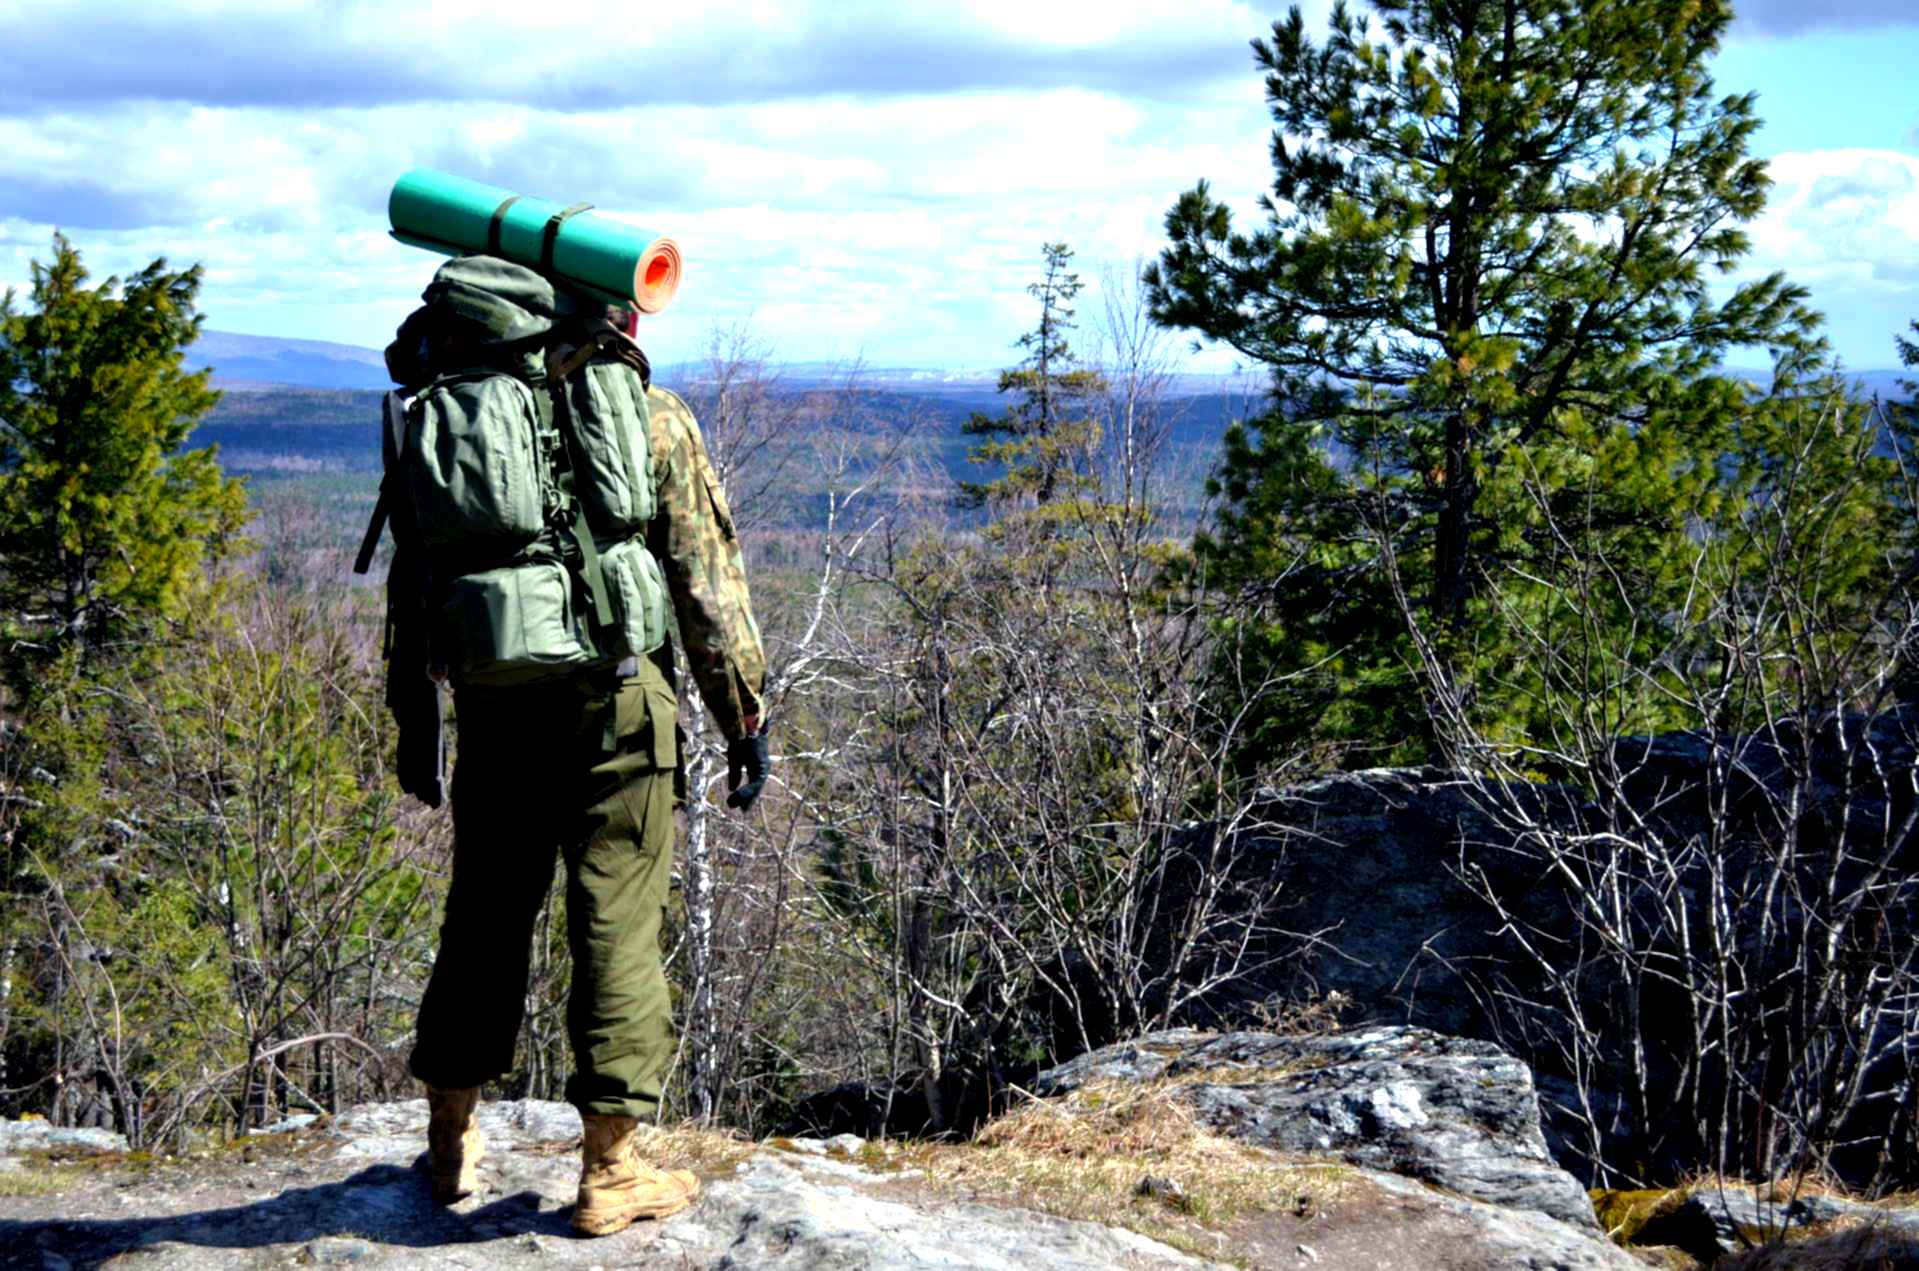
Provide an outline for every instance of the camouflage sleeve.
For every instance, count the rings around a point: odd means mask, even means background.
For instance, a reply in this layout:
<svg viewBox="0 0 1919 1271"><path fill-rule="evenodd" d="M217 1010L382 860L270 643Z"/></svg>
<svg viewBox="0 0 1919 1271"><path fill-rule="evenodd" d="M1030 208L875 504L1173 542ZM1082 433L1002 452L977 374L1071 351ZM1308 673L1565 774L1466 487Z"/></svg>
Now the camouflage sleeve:
<svg viewBox="0 0 1919 1271"><path fill-rule="evenodd" d="M657 507L647 540L662 569L672 601L689 670L723 734L730 740L740 738L760 713L766 666L760 634L752 613L742 553L728 505L694 417L684 401L671 391L653 386L648 393L649 426Z"/></svg>

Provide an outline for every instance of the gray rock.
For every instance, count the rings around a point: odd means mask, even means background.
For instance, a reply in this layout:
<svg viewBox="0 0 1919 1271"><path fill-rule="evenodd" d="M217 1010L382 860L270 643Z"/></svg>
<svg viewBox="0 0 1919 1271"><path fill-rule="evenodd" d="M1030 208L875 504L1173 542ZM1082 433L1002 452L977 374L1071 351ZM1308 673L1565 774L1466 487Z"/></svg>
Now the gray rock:
<svg viewBox="0 0 1919 1271"><path fill-rule="evenodd" d="M342 1264L369 1261L379 1256L377 1248L365 1240L336 1237L327 1237L308 1242L303 1251L307 1259L316 1264Z"/></svg>
<svg viewBox="0 0 1919 1271"><path fill-rule="evenodd" d="M1776 1201L1762 1198L1749 1188L1700 1188L1670 1210L1649 1220L1638 1234L1639 1244L1667 1244L1682 1248L1703 1260L1736 1253L1778 1235L1844 1219L1860 1225L1886 1226L1919 1235L1919 1210L1880 1207L1822 1196L1803 1195Z"/></svg>
<svg viewBox="0 0 1919 1271"><path fill-rule="evenodd" d="M1202 1268L1210 1265L1130 1232L1028 1212L968 1204L911 1205L868 1195L850 1186L815 1183L788 1161L756 1157L736 1178L714 1185L698 1207L699 1230L718 1257L698 1264L728 1271L737 1268L859 1268L863 1271L900 1271L931 1266L963 1267L999 1271L1053 1268L1062 1271L1105 1271L1109 1268Z"/></svg>
<svg viewBox="0 0 1919 1271"><path fill-rule="evenodd" d="M828 1150L828 1146L825 1140L811 1137L798 1137L781 1140L782 1149L801 1154L813 1156L825 1156Z"/></svg>
<svg viewBox="0 0 1919 1271"><path fill-rule="evenodd" d="M1530 1210L1503 1208L1465 1197L1440 1194L1407 1179L1374 1172L1367 1177L1376 1186L1416 1201L1424 1209L1433 1209L1469 1225L1473 1233L1471 1262L1433 1260L1431 1266L1470 1266L1476 1271L1644 1271L1647 1264L1600 1236Z"/></svg>
<svg viewBox="0 0 1919 1271"><path fill-rule="evenodd" d="M0 1119L0 1156L17 1154L29 1151L74 1150L97 1152L126 1152L129 1144L124 1135L103 1129L58 1127L41 1120L8 1121Z"/></svg>
<svg viewBox="0 0 1919 1271"><path fill-rule="evenodd" d="M1305 1038L1249 1033L1206 1035L1187 1031L1158 1033L1081 1057L1039 1075L1036 1088L1044 1095L1062 1094L1095 1079L1208 1078L1179 1086L1180 1095L1210 1128L1261 1147L1335 1154L1350 1163L1409 1176L1493 1205L1533 1211L1588 1232L1598 1232L1592 1205L1583 1187L1552 1160L1544 1141L1529 1068L1492 1044L1446 1037L1421 1029L1395 1025Z"/></svg>
<svg viewBox="0 0 1919 1271"><path fill-rule="evenodd" d="M287 1133L305 1128L318 1120L317 1114L294 1114L293 1115L267 1126L251 1131L252 1135L260 1136Z"/></svg>
<svg viewBox="0 0 1919 1271"><path fill-rule="evenodd" d="M296 1131L307 1143L284 1160L265 1150L251 1163L220 1154L203 1167L226 1173L188 1175L184 1162L140 1175L139 1186L90 1170L82 1191L43 1201L39 1219L26 1214L27 1200L0 1201L0 1267L111 1263L167 1271L259 1271L296 1264L429 1268L641 1267L899 1270L933 1266L1059 1271L1206 1267L1210 1265L1133 1233L1026 1211L955 1201L900 1186L903 1176L862 1169L839 1142L830 1156L763 1151L725 1177L708 1177L700 1203L681 1215L598 1240L573 1239L567 1227L577 1179L577 1120L563 1104L487 1104L479 1112L490 1146L481 1170L484 1192L448 1209L433 1206L417 1162L424 1148L425 1105L413 1103L353 1108L325 1126ZM1277 1265L1313 1265L1316 1271L1427 1271L1441 1264L1484 1271L1628 1271L1639 1264L1592 1233L1529 1210L1506 1209L1389 1173L1355 1167L1334 1215L1286 1232ZM1393 1064L1416 1073L1422 1063L1472 1059L1476 1049L1400 1029L1376 1029L1284 1047L1278 1038L1171 1033L1142 1038L1127 1055L1088 1056L1073 1068L1079 1079L1122 1071L1220 1077L1193 1083L1191 1089L1277 1088L1354 1065ZM1457 1114L1443 1087L1408 1078L1385 1081L1382 1099L1348 1101L1322 1121L1363 1125L1369 1116L1400 1136L1432 1133ZM1076 1078L1059 1073L1051 1088L1070 1088ZM32 1250L35 1261L12 1261L15 1250ZM1297 1071L1276 1066L1290 1052ZM1302 1242L1319 1256L1294 1254Z"/></svg>
<svg viewBox="0 0 1919 1271"><path fill-rule="evenodd" d="M1095 1080L1149 1081L1165 1075L1174 1061L1189 1050L1196 1049L1220 1036L1216 1033L1192 1029L1173 1029L1155 1032L1139 1038L1094 1050L1041 1072L1036 1079L1036 1090L1043 1096L1063 1094Z"/></svg>
<svg viewBox="0 0 1919 1271"><path fill-rule="evenodd" d="M1493 1036L1474 978L1493 966L1510 975L1511 951L1491 935L1499 926L1486 902L1454 874L1463 859L1523 918L1550 919L1549 930L1563 926L1567 917L1531 905L1541 871L1531 860L1510 850L1513 837L1484 814L1460 774L1430 767L1346 772L1271 793L1258 811L1261 827L1234 843L1235 872L1277 895L1280 907L1271 917L1288 930L1322 932L1322 940L1303 950L1283 939L1261 952L1277 959L1255 976L1243 977L1231 990L1248 1003L1273 995L1285 1000L1337 993L1350 1004L1352 1023L1412 1023L1456 1036ZM1547 802L1572 796L1544 787L1535 797ZM1556 897L1544 891L1536 899L1547 907Z"/></svg>

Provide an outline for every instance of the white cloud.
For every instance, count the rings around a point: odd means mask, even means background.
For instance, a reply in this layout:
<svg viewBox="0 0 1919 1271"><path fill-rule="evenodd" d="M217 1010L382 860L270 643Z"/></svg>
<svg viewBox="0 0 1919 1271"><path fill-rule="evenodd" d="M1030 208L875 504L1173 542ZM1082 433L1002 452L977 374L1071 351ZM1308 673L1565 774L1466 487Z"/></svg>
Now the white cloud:
<svg viewBox="0 0 1919 1271"><path fill-rule="evenodd" d="M1751 277L1778 269L1810 290L1813 304L1825 314L1830 338L1862 369L1892 364L1892 334L1919 315L1919 155L1872 149L1835 149L1781 154L1768 162L1775 185L1766 211L1749 229L1754 249L1741 276Z"/></svg>
<svg viewBox="0 0 1919 1271"><path fill-rule="evenodd" d="M68 229L98 275L131 270L157 255L207 265L203 306L216 327L380 345L417 297L434 261L385 238L384 202L393 179L411 166L436 166L547 198L582 199L681 239L690 265L680 304L649 327L665 360L697 351L707 325L750 315L783 359L867 356L886 362L1000 365L1031 318L1026 294L1044 241L1071 242L1087 279L1158 251L1166 207L1201 177L1246 217L1270 178L1267 115L1246 40L1266 33L1275 11L1231 0L964 0L948 5L866 2L802 7L738 0L703 6L331 3L325 6L233 0L9 8L0 3L0 281L22 281L55 224ZM1785 268L1861 338L1919 315L1919 198L1911 184L1919 158L1888 151L1820 151L1779 157L1773 208L1754 229L1757 266ZM1321 30L1329 0L1313 0L1307 22Z"/></svg>
<svg viewBox="0 0 1919 1271"><path fill-rule="evenodd" d="M1840 149L1783 154L1768 162L1775 185L1765 213L1751 228L1756 261L1787 269L1797 279L1809 283L1837 281L1878 290L1904 291L1914 284L1899 271L1919 265L1919 156L1884 150Z"/></svg>
<svg viewBox="0 0 1919 1271"><path fill-rule="evenodd" d="M1240 0L1018 2L989 0L968 4L899 3L895 0L843 0L809 6L728 0L677 6L646 6L627 0L578 0L564 5L505 2L402 4L386 0L339 0L325 5L257 4L250 0L202 0L156 6L118 2L0 8L0 48L9 49L9 76L0 83L0 102L178 99L227 104L373 105L413 101L504 101L581 109L624 102L724 103L840 93L911 93L1053 84L1157 94L1177 91L1243 66L1245 42L1270 19Z"/></svg>
<svg viewBox="0 0 1919 1271"><path fill-rule="evenodd" d="M125 103L29 118L0 116L0 207L17 214L0 228L15 263L0 253L0 276L20 278L56 223L67 229L99 273L135 268L156 254L208 266L203 305L215 326L379 345L420 292L433 258L384 239L386 191L412 165L438 166L553 199L587 198L623 218L674 234L686 249L690 274L676 310L656 323L658 341L692 347L705 324L751 314L783 356L808 359L868 354L888 361L998 363L1029 320L1023 287L1035 275L1042 241L1071 241L1092 278L1102 261L1130 262L1157 249L1165 207L1202 175L1251 196L1267 181L1266 118L1251 70L1169 108L1079 87L866 98L835 96L711 107L673 106L581 113L502 103L473 106L418 103L313 109Z"/></svg>

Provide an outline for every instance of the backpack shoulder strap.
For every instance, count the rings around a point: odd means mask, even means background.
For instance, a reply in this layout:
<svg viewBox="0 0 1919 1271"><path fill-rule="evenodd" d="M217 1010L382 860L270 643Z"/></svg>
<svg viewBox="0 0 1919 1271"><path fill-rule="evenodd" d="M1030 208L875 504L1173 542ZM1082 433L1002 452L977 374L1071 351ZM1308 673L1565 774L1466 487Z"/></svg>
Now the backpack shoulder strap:
<svg viewBox="0 0 1919 1271"><path fill-rule="evenodd" d="M388 391L383 402L382 453L383 457L383 475L375 505L353 566L353 573L363 575L368 572L390 513L390 485L394 480L404 435L405 409L403 396L398 391Z"/></svg>

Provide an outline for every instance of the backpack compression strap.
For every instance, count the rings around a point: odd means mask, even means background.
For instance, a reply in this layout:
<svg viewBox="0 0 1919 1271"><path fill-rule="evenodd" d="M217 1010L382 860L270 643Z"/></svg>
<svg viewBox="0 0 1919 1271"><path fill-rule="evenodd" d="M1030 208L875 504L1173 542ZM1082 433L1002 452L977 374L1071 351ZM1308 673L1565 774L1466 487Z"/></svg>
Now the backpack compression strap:
<svg viewBox="0 0 1919 1271"><path fill-rule="evenodd" d="M596 632L612 625L613 616L608 589L596 543L587 520L584 504L573 490L574 470L571 456L563 443L560 453L566 465L560 478L561 486L572 505L571 523L565 528L581 557L581 570L593 607ZM535 394L536 407L543 427L553 428L555 410L564 408L563 391L559 382L549 377L545 392Z"/></svg>

